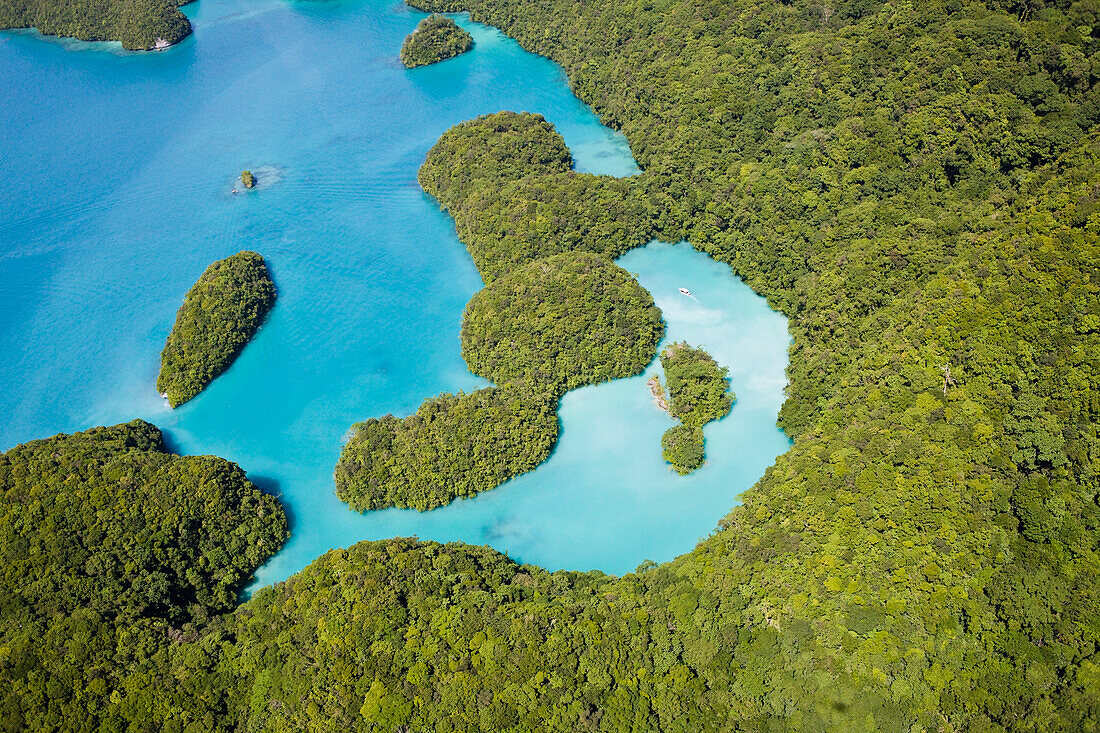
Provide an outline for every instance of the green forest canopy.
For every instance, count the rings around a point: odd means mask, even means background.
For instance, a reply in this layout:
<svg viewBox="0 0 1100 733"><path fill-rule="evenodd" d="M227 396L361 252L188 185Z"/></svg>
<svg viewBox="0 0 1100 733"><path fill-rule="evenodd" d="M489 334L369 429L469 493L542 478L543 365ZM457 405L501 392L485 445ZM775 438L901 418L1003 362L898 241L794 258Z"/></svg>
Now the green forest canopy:
<svg viewBox="0 0 1100 733"><path fill-rule="evenodd" d="M2 730L79 729L83 721L94 721L101 730L124 730L127 720L140 720L150 730L167 711L158 708L174 695L182 696L186 717L202 720L201 704L185 689L194 671L179 663L178 647L197 642L213 617L232 611L251 572L279 548L287 536L287 521L278 501L251 486L238 466L214 456L180 457L166 452L160 430L137 419L131 423L27 443L0 455L0 723Z"/></svg>
<svg viewBox="0 0 1100 733"><path fill-rule="evenodd" d="M210 728L668 730L1093 730L1100 726L1099 565L1100 385L1100 150L1097 57L1100 10L1092 3L936 0L920 3L721 0L603 3L416 0L425 10L469 12L563 65L576 92L627 137L645 173L630 184L656 235L683 238L725 263L789 317L794 339L781 424L796 441L707 539L678 560L615 579L598 573L547 573L481 548L392 540L332 551L299 574L181 636L153 634L141 653L78 663L113 707L87 706L80 717L52 718L46 676L5 688L5 711L18 705L38 728L63 720L117 730L117 717L167 729L208 719ZM488 172L537 195L540 175L553 190L568 167L524 164ZM147 658L182 659L171 687L118 684ZM122 704L137 689L179 696L158 706ZM68 467L42 464L34 472L64 481ZM23 655L7 655L0 663L16 669Z"/></svg>

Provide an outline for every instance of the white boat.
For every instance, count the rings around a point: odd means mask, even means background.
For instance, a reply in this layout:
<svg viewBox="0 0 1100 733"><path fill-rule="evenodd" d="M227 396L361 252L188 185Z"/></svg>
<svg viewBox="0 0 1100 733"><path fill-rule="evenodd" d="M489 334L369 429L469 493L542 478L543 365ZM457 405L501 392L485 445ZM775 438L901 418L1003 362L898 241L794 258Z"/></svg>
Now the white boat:
<svg viewBox="0 0 1100 733"><path fill-rule="evenodd" d="M686 296L691 296L691 292L686 288L680 287L679 290L680 293Z"/></svg>

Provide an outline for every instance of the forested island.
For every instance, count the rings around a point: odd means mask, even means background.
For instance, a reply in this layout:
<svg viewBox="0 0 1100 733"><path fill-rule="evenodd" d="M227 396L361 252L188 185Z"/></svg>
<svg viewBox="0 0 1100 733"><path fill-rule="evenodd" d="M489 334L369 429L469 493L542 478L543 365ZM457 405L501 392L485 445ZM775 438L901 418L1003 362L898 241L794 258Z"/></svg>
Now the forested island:
<svg viewBox="0 0 1100 733"><path fill-rule="evenodd" d="M677 342L661 350L660 361L666 378L667 392L655 376L656 385L650 385L670 414L681 422L664 433L661 441L664 457L681 476L703 466L705 458L704 438L702 429L705 424L726 416L731 410L735 397L729 390L728 369L720 366L704 349L689 346L686 342Z"/></svg>
<svg viewBox="0 0 1100 733"><path fill-rule="evenodd" d="M400 51L400 58L406 69L436 63L459 55L471 49L474 42L471 35L446 16L434 14L419 22L415 30L405 40Z"/></svg>
<svg viewBox="0 0 1100 733"><path fill-rule="evenodd" d="M70 0L66 2L51 0L0 0L0 29L21 28L34 28L46 35L63 36L86 41L119 41L124 48L131 50L148 50L162 48L178 42L192 32L190 22L178 8L187 3L176 0Z"/></svg>
<svg viewBox="0 0 1100 733"><path fill-rule="evenodd" d="M231 614L191 598L209 597L202 572L181 584L178 567L230 567L218 544L235 536L194 534L206 523L145 525L125 512L162 507L128 493L146 477L133 462L145 438L106 440L101 458L67 455L63 437L12 449L1 460L3 500L15 519L4 524L0 708L12 728L212 730L860 730L1085 731L1100 728L1100 358L1100 149L1097 59L1100 14L1092 4L934 1L924 3L706 0L647 8L619 1L414 0L427 11L468 11L563 65L577 94L626 135L645 174L615 186L551 165L501 164L483 150L469 151L470 167L420 174L425 188L449 208L487 283L540 258L577 249L608 255L623 244L596 205L576 199L579 225L552 215L581 193L596 190L626 211L625 233L685 239L723 262L789 317L793 343L781 424L795 443L690 554L619 578L522 566L489 549L394 539L331 551L291 579L261 591ZM57 521L24 488L41 484L87 522ZM114 560L112 539L122 532L142 551ZM228 512L245 536L270 517ZM26 562L60 570L39 591ZM505 119L477 134L508 141L516 127ZM486 156L486 176L462 179ZM216 459L173 459L218 467Z"/></svg>
<svg viewBox="0 0 1100 733"><path fill-rule="evenodd" d="M649 363L664 332L664 324L650 294L629 273L596 253L563 253L526 264L489 284L472 298L465 308L461 333L462 355L472 372L498 383L523 379L556 396L578 387L641 373Z"/></svg>
<svg viewBox="0 0 1100 733"><path fill-rule="evenodd" d="M514 476L534 468L547 457L558 436L557 400L554 394L512 383L468 394L443 395L424 402L415 414L400 420L391 415L378 419L372 418L353 427L356 431L345 446L335 471L336 495L358 512L394 506L428 510L495 487Z"/></svg>
<svg viewBox="0 0 1100 733"><path fill-rule="evenodd" d="M215 378L227 369L259 328L276 298L276 290L262 256L253 251L243 251L210 265L186 295L161 355L161 367L157 382L157 390L165 395L170 405L175 408L197 395Z"/></svg>
<svg viewBox="0 0 1100 733"><path fill-rule="evenodd" d="M680 423L666 430L661 439L662 456L679 475L685 475L701 467L705 461L705 439L701 428Z"/></svg>

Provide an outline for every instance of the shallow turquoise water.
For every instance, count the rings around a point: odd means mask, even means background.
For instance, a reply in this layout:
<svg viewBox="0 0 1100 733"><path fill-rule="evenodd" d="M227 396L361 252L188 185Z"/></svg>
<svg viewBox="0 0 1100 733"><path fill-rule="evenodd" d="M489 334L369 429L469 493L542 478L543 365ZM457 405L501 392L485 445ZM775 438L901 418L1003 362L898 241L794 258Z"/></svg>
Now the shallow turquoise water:
<svg viewBox="0 0 1100 733"><path fill-rule="evenodd" d="M625 142L570 93L562 71L491 29L460 20L476 36L474 52L412 73L400 67L396 51L422 15L393 2L205 0L187 8L196 34L162 54L125 54L112 44L78 44L20 32L0 36L0 321L0 450L34 438L142 417L164 428L175 448L187 454L213 453L238 462L264 489L281 494L294 534L282 552L258 572L258 584L284 579L329 548L395 535L490 544L515 558L552 567L628 572L644 559L665 560L692 548L789 443L774 425L781 402L788 340L784 321L723 267L683 245L652 244L620 260L651 289L669 324L669 337L703 344L729 366L738 401L730 417L706 428L709 463L692 477L677 478L660 459L659 436L672 422L651 403L644 376L572 392L562 401L562 441L546 465L490 493L428 513L392 510L362 516L349 511L333 496L331 472L349 425L372 415L411 413L426 396L485 385L466 370L458 351L461 308L482 283L448 219L415 183L416 170L438 135L459 121L503 109L543 113L563 134L582 171L619 175L637 172ZM263 252L279 287L279 301L261 332L227 373L197 399L171 412L154 391L159 352L183 294L210 262L246 247ZM260 173L260 190L233 196L233 180L244 167Z"/></svg>

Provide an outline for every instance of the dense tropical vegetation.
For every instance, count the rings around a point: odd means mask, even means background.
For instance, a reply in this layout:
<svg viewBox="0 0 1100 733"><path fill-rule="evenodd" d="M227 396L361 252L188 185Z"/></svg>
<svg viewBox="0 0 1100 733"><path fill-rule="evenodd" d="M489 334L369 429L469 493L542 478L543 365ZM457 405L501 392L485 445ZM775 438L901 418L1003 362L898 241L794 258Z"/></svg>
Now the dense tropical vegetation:
<svg viewBox="0 0 1100 733"><path fill-rule="evenodd" d="M232 609L252 571L278 548L287 536L286 518L277 500L252 486L237 466L217 457L180 457L166 452L160 431L139 419L127 424L30 442L0 455L0 730L122 730L130 719L151 730L173 717L201 725L217 722L194 694L207 684L202 665L190 668L181 647L202 645L201 631L211 619Z"/></svg>
<svg viewBox="0 0 1100 733"><path fill-rule="evenodd" d="M157 390L166 395L172 408L184 403L201 392L215 378L227 369L259 328L275 300L276 290L262 256L255 252L243 251L210 265L185 297L161 355L161 369L157 381Z"/></svg>
<svg viewBox="0 0 1100 733"><path fill-rule="evenodd" d="M400 58L405 67L412 68L439 62L459 55L471 49L473 45L473 38L468 32L461 28L449 17L433 14L419 22L416 28L405 40L400 51Z"/></svg>
<svg viewBox="0 0 1100 733"><path fill-rule="evenodd" d="M454 499L491 489L515 475L531 470L545 459L558 437L557 396L542 390L533 390L510 382L504 386L479 390L470 394L442 395L424 402L415 414L401 420L391 415L360 422L342 452L335 471L336 495L359 511L395 506L428 510L448 503Z"/></svg>
<svg viewBox="0 0 1100 733"><path fill-rule="evenodd" d="M705 349L690 346L685 342L678 342L665 347L660 353L660 362L665 375L670 414L686 425L700 428L708 422L722 418L730 412L735 398L729 388L728 369L719 365Z"/></svg>
<svg viewBox="0 0 1100 733"><path fill-rule="evenodd" d="M487 285L468 302L462 324L462 355L472 372L499 383L521 379L556 395L581 386L641 373L651 361L665 328L651 295L625 270L593 253L567 253L532 262Z"/></svg>
<svg viewBox="0 0 1100 733"><path fill-rule="evenodd" d="M1100 171L1097 10L1088 4L734 2L576 4L475 0L427 9L467 10L564 65L577 92L627 135L645 174L638 179L661 237L682 236L726 263L790 317L794 343L782 424L796 443L713 535L688 557L622 581L595 581L602 599L628 581L644 585L645 631L656 636L673 626L663 675L612 676L591 712L612 710L616 694L628 694L647 727L764 727L869 729L1086 730L1099 726L1097 528L1098 421L1097 247ZM662 644L607 632L645 660L660 656ZM445 702L456 689L442 670L432 688ZM592 655L577 651L568 669L600 668ZM546 650L562 642L549 627L538 637ZM415 692L394 690L388 700L416 702ZM435 713L462 715L441 700ZM542 712L568 715L561 701Z"/></svg>
<svg viewBox="0 0 1100 733"><path fill-rule="evenodd" d="M177 7L186 3L175 0L68 0L64 3L53 0L0 0L0 29L17 28L34 28L46 35L65 36L87 41L118 41L128 50L146 50L154 48L161 41L169 45L180 41L191 32L190 22Z"/></svg>
<svg viewBox="0 0 1100 733"><path fill-rule="evenodd" d="M578 250L601 253L612 259L651 239L656 232L655 204L635 181L573 172L573 160L561 136L539 115L502 112L477 118L449 129L432 148L418 174L421 185L454 217L460 235L486 283L520 265L558 253Z"/></svg>
<svg viewBox="0 0 1100 733"><path fill-rule="evenodd" d="M576 92L628 137L645 174L624 185L655 234L686 239L727 264L789 317L794 341L782 425L796 441L710 536L684 557L616 579L596 573L547 573L482 549L394 539L331 552L298 575L182 637L155 637L136 654L82 657L81 633L48 635L42 649L69 651L77 662L38 661L26 645L0 648L0 673L27 682L4 686L4 710L24 710L28 727L122 728L115 715L148 729L161 721L244 729L861 730L1083 731L1100 729L1100 274L1099 8L1091 2L929 0L918 4L859 0L622 0L585 4L554 0L415 0L430 11L469 11L564 65ZM496 179L533 201L563 202L569 161L527 146L493 157L537 121L504 117L481 148L460 128L454 170L425 166L423 186L453 212L468 246L471 233L513 228L508 209L464 207L470 192ZM160 705L73 705L82 714L51 717L52 696L93 695L130 673L140 677L128 690L178 696ZM583 236L558 251L554 234L575 229L553 223L509 240L534 251L503 270L583 245ZM44 462L22 470L72 488L86 480L64 463ZM3 618L53 618L4 598ZM160 677L142 671L148 659L186 661ZM605 253L601 226L594 226L591 251ZM10 543L35 529L20 524Z"/></svg>
<svg viewBox="0 0 1100 733"><path fill-rule="evenodd" d="M256 185L257 181L255 175L249 170L243 170L240 176L240 181L245 188L251 189Z"/></svg>
<svg viewBox="0 0 1100 733"><path fill-rule="evenodd" d="M729 391L728 369L720 366L704 349L690 346L685 342L677 342L661 350L660 361L666 378L667 394L658 380L652 391L661 394L669 413L680 422L668 430L662 438L663 456L681 476L702 466L705 457L703 427L708 422L722 418L731 410L735 396Z"/></svg>
<svg viewBox="0 0 1100 733"><path fill-rule="evenodd" d="M668 429L661 437L662 457L681 475L685 475L701 467L705 461L705 440L702 428L680 423Z"/></svg>

